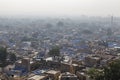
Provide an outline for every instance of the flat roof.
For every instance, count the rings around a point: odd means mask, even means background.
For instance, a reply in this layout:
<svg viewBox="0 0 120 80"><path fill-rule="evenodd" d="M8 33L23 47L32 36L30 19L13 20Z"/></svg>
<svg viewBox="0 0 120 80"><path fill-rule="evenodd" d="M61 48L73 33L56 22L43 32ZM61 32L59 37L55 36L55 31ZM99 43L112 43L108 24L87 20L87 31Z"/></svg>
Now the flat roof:
<svg viewBox="0 0 120 80"><path fill-rule="evenodd" d="M78 66L78 64L71 64L74 66Z"/></svg>
<svg viewBox="0 0 120 80"><path fill-rule="evenodd" d="M51 70L49 71L48 71L45 73L52 74L56 74L60 71Z"/></svg>
<svg viewBox="0 0 120 80"><path fill-rule="evenodd" d="M45 78L47 76L39 75L35 75L27 79L30 80L39 80Z"/></svg>

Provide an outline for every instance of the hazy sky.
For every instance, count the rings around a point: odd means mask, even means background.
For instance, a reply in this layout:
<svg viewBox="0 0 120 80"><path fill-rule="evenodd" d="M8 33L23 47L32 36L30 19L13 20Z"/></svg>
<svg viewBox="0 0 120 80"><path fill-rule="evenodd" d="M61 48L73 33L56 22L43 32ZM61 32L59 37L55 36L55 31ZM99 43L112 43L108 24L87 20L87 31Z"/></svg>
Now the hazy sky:
<svg viewBox="0 0 120 80"><path fill-rule="evenodd" d="M49 15L47 16L55 15L59 15L76 16L82 15L97 16L104 16L111 15L120 16L120 0L0 0L0 15Z"/></svg>

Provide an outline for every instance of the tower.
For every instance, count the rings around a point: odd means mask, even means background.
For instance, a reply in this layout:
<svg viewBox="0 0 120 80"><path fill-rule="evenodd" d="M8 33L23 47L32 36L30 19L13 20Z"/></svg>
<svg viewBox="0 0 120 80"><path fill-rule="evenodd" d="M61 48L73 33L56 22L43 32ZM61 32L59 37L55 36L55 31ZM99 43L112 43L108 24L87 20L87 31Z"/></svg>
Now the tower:
<svg viewBox="0 0 120 80"><path fill-rule="evenodd" d="M113 26L113 21L114 17L112 16L111 15L110 25L111 29Z"/></svg>

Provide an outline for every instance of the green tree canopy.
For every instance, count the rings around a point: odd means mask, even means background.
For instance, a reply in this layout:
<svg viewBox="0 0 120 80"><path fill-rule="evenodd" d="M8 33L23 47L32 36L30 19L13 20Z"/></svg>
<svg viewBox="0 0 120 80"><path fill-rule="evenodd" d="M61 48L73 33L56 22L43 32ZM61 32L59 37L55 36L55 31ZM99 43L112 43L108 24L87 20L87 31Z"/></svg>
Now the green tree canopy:
<svg viewBox="0 0 120 80"><path fill-rule="evenodd" d="M111 64L110 62L108 66L104 68L104 72L105 80L120 80L120 60L114 60L116 61L112 61Z"/></svg>
<svg viewBox="0 0 120 80"><path fill-rule="evenodd" d="M36 62L31 65L31 70L34 70L39 68L41 64L38 62Z"/></svg>
<svg viewBox="0 0 120 80"><path fill-rule="evenodd" d="M51 50L50 50L48 54L51 56L56 57L54 56L59 56L60 54L60 50L58 46L53 47Z"/></svg>
<svg viewBox="0 0 120 80"><path fill-rule="evenodd" d="M62 27L64 26L64 23L61 21L60 20L57 24L57 26Z"/></svg>
<svg viewBox="0 0 120 80"><path fill-rule="evenodd" d="M120 60L116 60L112 61L112 62L107 65L109 66L104 67L102 71L98 71L97 69L91 69L88 71L88 75L90 75L90 77L94 80L120 80Z"/></svg>
<svg viewBox="0 0 120 80"><path fill-rule="evenodd" d="M0 47L0 61L5 61L7 57L8 53L7 54L6 48Z"/></svg>
<svg viewBox="0 0 120 80"><path fill-rule="evenodd" d="M6 65L6 61L8 54L7 50L5 49L7 48L1 47L0 48L0 67L4 67Z"/></svg>
<svg viewBox="0 0 120 80"><path fill-rule="evenodd" d="M14 53L10 53L9 55L10 61L15 62L16 60L16 55Z"/></svg>
<svg viewBox="0 0 120 80"><path fill-rule="evenodd" d="M103 71L98 69L92 68L90 69L89 69L87 73L90 77L91 79L96 80L104 80L104 76L103 78L104 74L103 76Z"/></svg>

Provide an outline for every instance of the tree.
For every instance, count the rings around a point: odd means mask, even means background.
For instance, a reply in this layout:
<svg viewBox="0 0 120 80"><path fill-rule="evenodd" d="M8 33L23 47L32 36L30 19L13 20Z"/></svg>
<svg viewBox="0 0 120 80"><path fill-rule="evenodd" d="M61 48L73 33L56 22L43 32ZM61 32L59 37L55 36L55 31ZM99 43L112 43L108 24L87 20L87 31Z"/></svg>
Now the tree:
<svg viewBox="0 0 120 80"><path fill-rule="evenodd" d="M96 80L104 80L104 78L103 71L98 69L92 68L87 71L89 72L87 72L91 79Z"/></svg>
<svg viewBox="0 0 120 80"><path fill-rule="evenodd" d="M35 70L39 68L41 65L39 62L36 62L31 65L31 70Z"/></svg>
<svg viewBox="0 0 120 80"><path fill-rule="evenodd" d="M50 23L47 23L46 26L46 28L50 29L51 28L54 26Z"/></svg>
<svg viewBox="0 0 120 80"><path fill-rule="evenodd" d="M16 55L14 53L10 53L9 56L10 61L15 62L16 60Z"/></svg>
<svg viewBox="0 0 120 80"><path fill-rule="evenodd" d="M97 71L97 69L90 69L88 72L88 73L93 80L120 80L120 60L116 60L112 61L112 62L107 65L109 66L104 67L102 71Z"/></svg>
<svg viewBox="0 0 120 80"><path fill-rule="evenodd" d="M120 60L114 60L116 61L112 61L111 64L110 62L108 66L104 68L104 72L105 80L120 80Z"/></svg>
<svg viewBox="0 0 120 80"><path fill-rule="evenodd" d="M54 56L59 56L60 55L60 51L59 47L56 46L54 47L50 50L48 54L51 56L56 57Z"/></svg>
<svg viewBox="0 0 120 80"><path fill-rule="evenodd" d="M8 54L7 50L5 49L7 48L1 47L0 48L0 67L5 67L6 65L6 61Z"/></svg>
<svg viewBox="0 0 120 80"><path fill-rule="evenodd" d="M84 34L92 34L93 32L87 29L86 29L81 32Z"/></svg>
<svg viewBox="0 0 120 80"><path fill-rule="evenodd" d="M64 25L65 24L61 21L60 20L57 24L58 27L63 27Z"/></svg>

